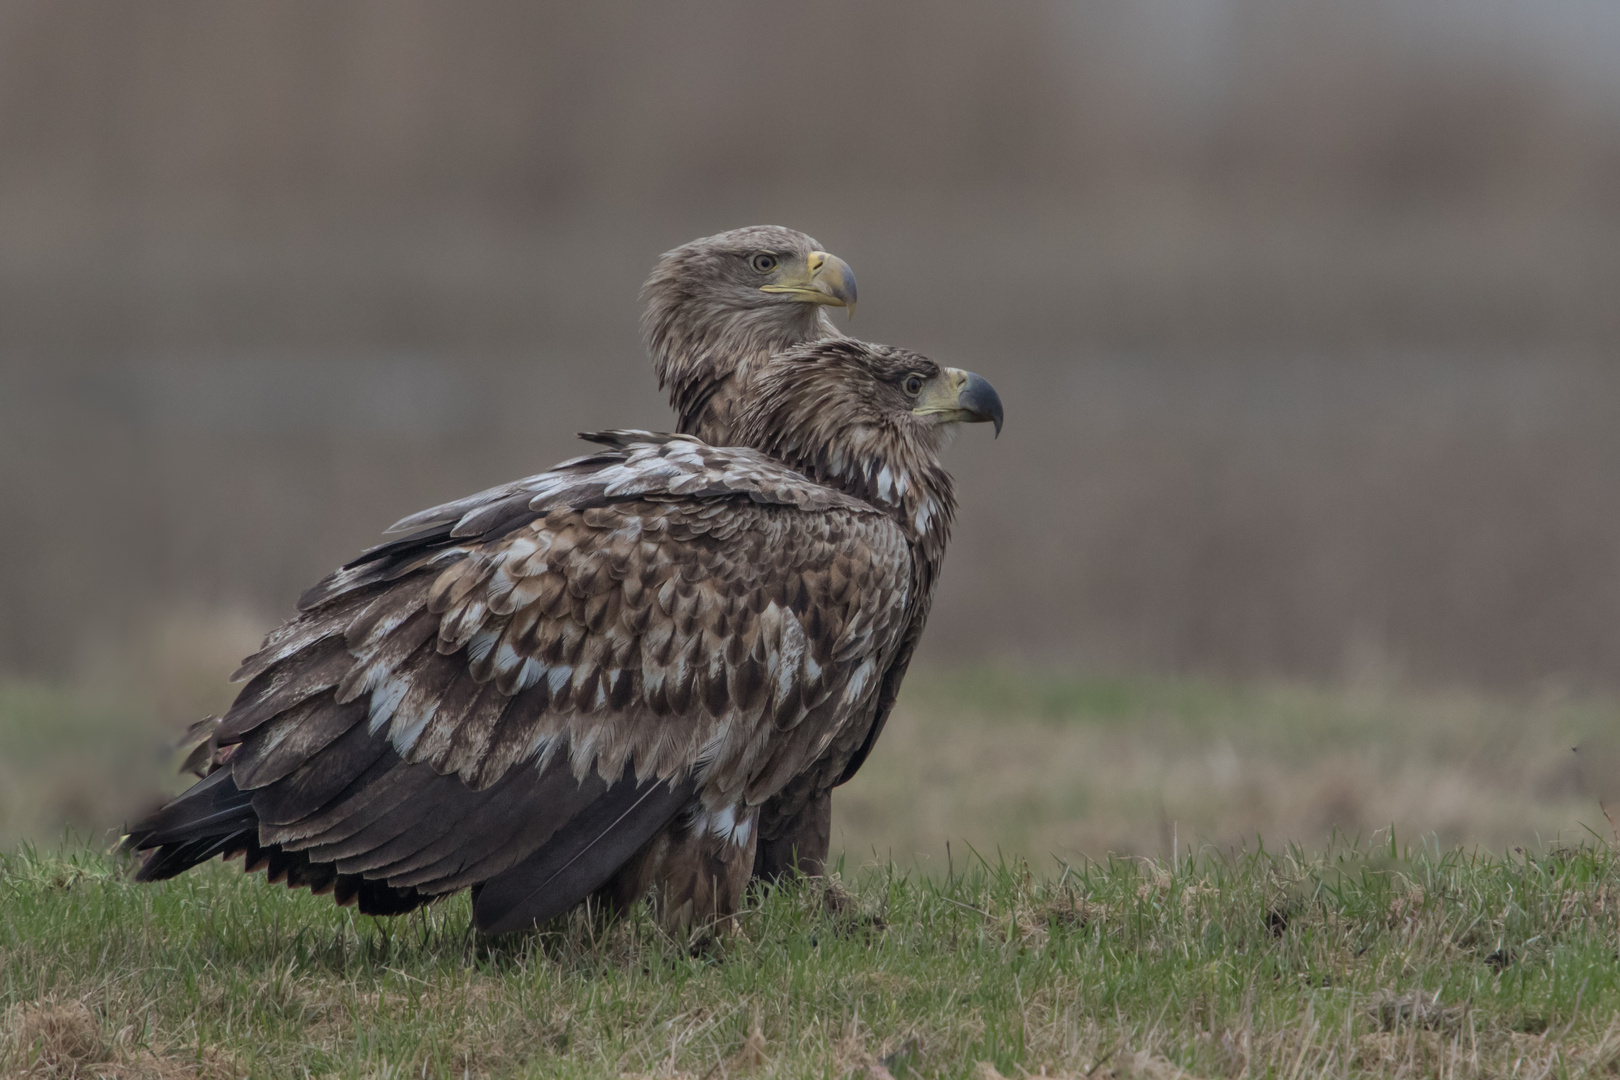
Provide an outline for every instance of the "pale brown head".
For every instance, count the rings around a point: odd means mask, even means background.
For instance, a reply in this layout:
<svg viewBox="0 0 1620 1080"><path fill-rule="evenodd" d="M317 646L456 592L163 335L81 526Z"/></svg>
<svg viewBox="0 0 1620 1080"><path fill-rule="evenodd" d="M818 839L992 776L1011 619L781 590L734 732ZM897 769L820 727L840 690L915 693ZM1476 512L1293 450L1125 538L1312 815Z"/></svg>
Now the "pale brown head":
<svg viewBox="0 0 1620 1080"><path fill-rule="evenodd" d="M938 458L948 434L958 423L990 422L1000 431L1003 414L1000 398L987 380L973 373L947 367L911 350L847 339L806 343L778 356L752 379L738 429L741 441L822 482L889 510L918 541L942 551L954 509L953 487Z"/></svg>
<svg viewBox="0 0 1620 1080"><path fill-rule="evenodd" d="M842 307L852 314L857 296L854 275L848 265L802 232L778 226L751 226L696 240L663 254L644 287L643 333L661 387L667 390L679 419L679 430L715 443L734 442L740 383L773 355L805 342L840 336L824 313L828 307Z"/></svg>

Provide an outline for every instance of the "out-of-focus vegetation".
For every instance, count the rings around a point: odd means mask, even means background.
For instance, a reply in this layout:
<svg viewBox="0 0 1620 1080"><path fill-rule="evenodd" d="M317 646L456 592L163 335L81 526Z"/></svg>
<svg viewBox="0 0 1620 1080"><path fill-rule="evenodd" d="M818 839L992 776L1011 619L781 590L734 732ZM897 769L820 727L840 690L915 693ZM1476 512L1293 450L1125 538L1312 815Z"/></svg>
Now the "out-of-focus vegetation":
<svg viewBox="0 0 1620 1080"><path fill-rule="evenodd" d="M93 848L109 846L124 823L153 807L164 795L178 793L194 779L178 773L177 744L191 722L226 710L237 688L227 681L240 659L257 647L261 631L247 618L208 619L190 614L152 624L135 649L105 654L73 684L0 677L0 851L13 850L20 842L59 844L66 835Z"/></svg>
<svg viewBox="0 0 1620 1080"><path fill-rule="evenodd" d="M1620 765L1611 743L1620 707L1612 698L1548 694L1537 697L1403 691L1375 685L1333 690L1295 684L1153 679L1074 679L1028 670L917 671L869 763L835 798L835 841L851 863L891 859L938 873L953 859L1000 852L1027 856L1037 866L1110 853L1163 854L1211 845L1227 851L1257 842L1324 847L1332 836L1473 846L1491 852L1599 837L1620 842L1606 813L1620 811Z"/></svg>
<svg viewBox="0 0 1620 1080"><path fill-rule="evenodd" d="M694 236L764 219L804 227L857 268L863 300L853 330L983 372L1003 393L1009 422L999 443L971 432L951 452L964 506L925 648L940 662L1003 656L1088 671L1337 679L1385 669L1419 684L1620 686L1620 304L1620 19L1608 5L1209 0L762 4L335 2L298 5L19 1L0 10L0 671L76 682L104 656L128 656L178 610L249 611L262 631L309 585L404 514L571 457L578 429L669 424L637 341L638 287L657 253Z"/></svg>
<svg viewBox="0 0 1620 1080"><path fill-rule="evenodd" d="M154 796L162 770L160 733L147 715L131 715L107 702L92 702L77 694L39 684L12 682L0 684L0 850L11 850L21 841L58 840L70 831L83 840L99 841L129 812Z"/></svg>

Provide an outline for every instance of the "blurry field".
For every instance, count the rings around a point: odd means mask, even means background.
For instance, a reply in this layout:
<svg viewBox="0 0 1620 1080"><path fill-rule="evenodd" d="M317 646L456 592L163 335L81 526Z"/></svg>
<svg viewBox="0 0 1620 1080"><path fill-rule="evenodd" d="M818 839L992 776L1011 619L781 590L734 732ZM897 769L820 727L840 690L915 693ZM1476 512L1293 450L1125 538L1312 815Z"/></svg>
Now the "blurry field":
<svg viewBox="0 0 1620 1080"><path fill-rule="evenodd" d="M638 290L659 251L724 228L769 220L805 229L856 267L862 304L850 331L983 373L1006 401L1005 432L966 434L949 453L963 504L925 645L936 662L1004 657L1092 669L1339 680L1371 656L1412 682L1521 690L1555 677L1620 691L1620 211L1620 6L1579 0L1518 4L1225 0L1120 4L828 0L816 5L519 2L265 5L19 2L0 6L0 672L73 682L90 652L138 652L154 612L238 605L268 617L403 515L574 456L578 429L670 424L638 336ZM809 64L816 90L786 90L780 74Z"/></svg>
<svg viewBox="0 0 1620 1080"><path fill-rule="evenodd" d="M835 841L848 868L889 859L937 877L977 853L1028 857L1039 873L1055 873L1059 860L1217 848L1294 843L1320 850L1334 833L1367 841L1396 838L1495 851L1612 835L1598 800L1619 801L1620 767L1594 743L1620 727L1614 698L1547 693L1523 698L1465 693L1160 679L1084 679L997 667L915 670L870 763L835 798ZM218 676L232 666L225 654L247 650L216 626L209 641L179 635L132 692L115 701L110 690L67 691L30 683L0 684L0 850L26 840L54 845L70 827L80 837L102 844L125 818L179 783L167 745L185 723L227 704L231 690ZM189 665L160 659L187 648L198 654Z"/></svg>
<svg viewBox="0 0 1620 1080"><path fill-rule="evenodd" d="M74 830L80 839L97 840L147 793L141 786L154 784L162 766L157 753L159 731L149 719L125 716L111 706L37 684L0 683L0 851L24 841L61 840L65 830Z"/></svg>
<svg viewBox="0 0 1620 1080"><path fill-rule="evenodd" d="M1617 763L1602 740L1620 727L1614 699L1547 693L1534 699L1368 688L1336 690L1289 684L1232 684L1166 679L1077 679L991 668L915 673L870 762L835 798L835 838L852 860L889 857L942 873L949 839L959 860L964 842L993 857L997 851L1027 855L1038 865L1109 853L1166 854L1175 846L1299 843L1321 849L1335 832L1361 838L1428 835L1443 847L1467 845L1494 851L1611 834L1598 800L1619 796Z"/></svg>
<svg viewBox="0 0 1620 1080"><path fill-rule="evenodd" d="M119 826L165 794L183 789L189 778L177 775L174 748L189 723L228 707L236 689L226 680L241 658L256 648L264 629L257 621L231 614L202 617L190 611L147 625L134 652L92 662L71 686L0 676L0 852L24 842L57 844L70 832L77 841L104 846L116 837Z"/></svg>

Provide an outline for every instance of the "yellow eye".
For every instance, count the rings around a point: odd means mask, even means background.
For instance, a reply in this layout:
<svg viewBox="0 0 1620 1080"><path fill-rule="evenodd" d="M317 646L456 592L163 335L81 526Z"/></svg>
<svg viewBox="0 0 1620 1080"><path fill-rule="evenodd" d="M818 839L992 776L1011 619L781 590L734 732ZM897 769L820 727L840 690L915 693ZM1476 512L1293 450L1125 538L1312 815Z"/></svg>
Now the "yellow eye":
<svg viewBox="0 0 1620 1080"><path fill-rule="evenodd" d="M768 273L775 269L778 264L776 257L769 254L761 253L752 257L751 262L753 269L760 273Z"/></svg>
<svg viewBox="0 0 1620 1080"><path fill-rule="evenodd" d="M907 377L903 385L906 393L912 396L918 395L922 390L924 383L922 376L914 374Z"/></svg>

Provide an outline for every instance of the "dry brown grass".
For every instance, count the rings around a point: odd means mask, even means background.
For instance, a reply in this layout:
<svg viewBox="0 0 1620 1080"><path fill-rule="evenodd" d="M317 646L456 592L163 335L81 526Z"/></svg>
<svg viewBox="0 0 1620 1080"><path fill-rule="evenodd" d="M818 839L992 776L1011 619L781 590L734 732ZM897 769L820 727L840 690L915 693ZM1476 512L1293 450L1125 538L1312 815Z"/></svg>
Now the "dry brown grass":
<svg viewBox="0 0 1620 1080"><path fill-rule="evenodd" d="M244 1073L230 1055L216 1047L195 1048L190 1052L173 1047L166 1052L138 1043L134 1024L110 1033L105 1016L99 1016L85 1000L52 997L8 1009L0 1037L0 1076L78 1080L109 1077L113 1080L226 1080Z"/></svg>
<svg viewBox="0 0 1620 1080"><path fill-rule="evenodd" d="M1287 684L1232 685L1154 680L1067 680L1019 669L958 672L916 671L870 762L835 798L835 842L852 862L919 859L930 874L961 870L979 853L994 862L998 851L1042 860L1185 851L1201 846L1322 845L1332 835L1430 837L1442 847L1467 844L1497 851L1611 833L1598 803L1608 772L1582 773L1571 747L1604 736L1616 708L1606 697L1519 697L1382 688L1333 691Z"/></svg>

